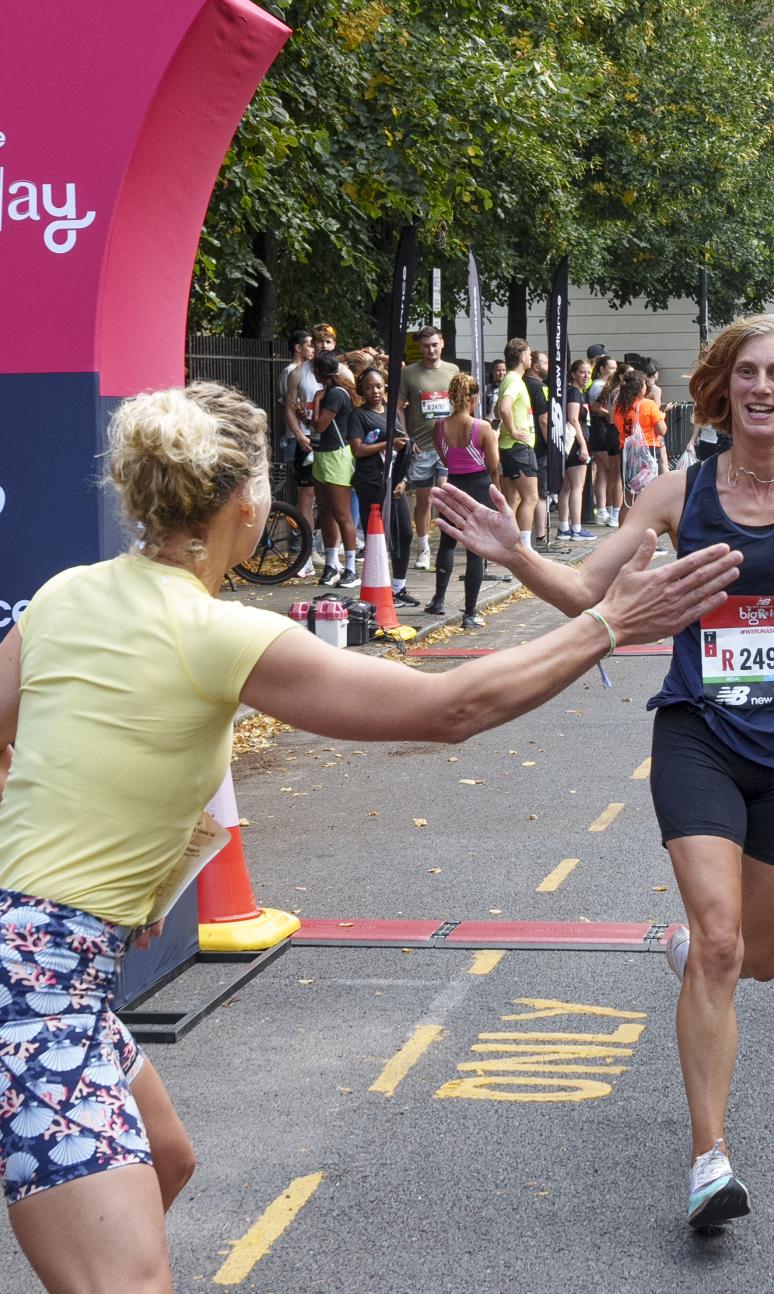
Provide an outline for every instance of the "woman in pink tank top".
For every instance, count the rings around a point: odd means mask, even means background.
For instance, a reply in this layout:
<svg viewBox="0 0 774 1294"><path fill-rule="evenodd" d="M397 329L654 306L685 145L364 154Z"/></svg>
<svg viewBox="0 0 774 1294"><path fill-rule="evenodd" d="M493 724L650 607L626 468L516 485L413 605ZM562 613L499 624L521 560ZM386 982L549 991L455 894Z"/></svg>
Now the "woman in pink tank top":
<svg viewBox="0 0 774 1294"><path fill-rule="evenodd" d="M453 413L436 424L434 435L437 452L449 471L449 481L478 501L490 507L489 487L500 471L497 435L489 423L473 416L479 393L478 383L469 375L460 372L451 379L448 396ZM429 614L443 615L445 595L452 574L456 541L442 533L436 561L436 588L434 596L425 609ZM483 621L476 613L476 604L483 577L484 562L476 553L466 550L464 629L482 625Z"/></svg>

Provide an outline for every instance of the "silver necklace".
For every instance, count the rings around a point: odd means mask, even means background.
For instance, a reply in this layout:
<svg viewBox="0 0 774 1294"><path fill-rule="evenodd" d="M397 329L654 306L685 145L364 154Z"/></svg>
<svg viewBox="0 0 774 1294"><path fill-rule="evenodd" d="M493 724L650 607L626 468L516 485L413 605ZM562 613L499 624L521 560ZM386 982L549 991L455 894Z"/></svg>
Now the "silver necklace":
<svg viewBox="0 0 774 1294"><path fill-rule="evenodd" d="M738 484L740 474L747 476L760 485L774 485L774 478L769 479L761 478L753 471L749 469L729 463L727 477L729 488L735 488Z"/></svg>

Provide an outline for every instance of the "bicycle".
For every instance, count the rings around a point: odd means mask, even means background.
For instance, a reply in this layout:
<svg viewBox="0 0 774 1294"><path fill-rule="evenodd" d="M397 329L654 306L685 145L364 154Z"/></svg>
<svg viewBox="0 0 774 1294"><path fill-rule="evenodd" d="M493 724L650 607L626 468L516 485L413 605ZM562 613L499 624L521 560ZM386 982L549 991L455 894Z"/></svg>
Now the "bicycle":
<svg viewBox="0 0 774 1294"><path fill-rule="evenodd" d="M298 508L282 500L273 499L265 529L249 561L235 566L234 573L249 582L264 585L279 584L293 577L307 564L312 554L313 536L308 522ZM272 490L280 489L285 482L285 467L272 467Z"/></svg>

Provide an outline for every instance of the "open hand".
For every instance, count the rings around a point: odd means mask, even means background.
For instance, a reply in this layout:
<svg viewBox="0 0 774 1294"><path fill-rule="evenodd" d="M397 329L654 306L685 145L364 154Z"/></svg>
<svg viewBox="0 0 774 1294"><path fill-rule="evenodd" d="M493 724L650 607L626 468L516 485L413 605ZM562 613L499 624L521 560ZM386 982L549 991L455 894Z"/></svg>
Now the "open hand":
<svg viewBox="0 0 774 1294"><path fill-rule="evenodd" d="M665 567L654 569L649 565L656 546L656 532L648 529L635 555L623 567L597 608L612 626L619 644L646 642L672 635L721 606L727 598L725 588L738 578L742 555L725 544L717 544L693 553Z"/></svg>
<svg viewBox="0 0 774 1294"><path fill-rule="evenodd" d="M494 485L490 486L490 495L496 510L479 503L447 482L433 489L430 497L438 512L437 524L442 531L485 559L506 566L520 545L520 536L513 511L503 495Z"/></svg>

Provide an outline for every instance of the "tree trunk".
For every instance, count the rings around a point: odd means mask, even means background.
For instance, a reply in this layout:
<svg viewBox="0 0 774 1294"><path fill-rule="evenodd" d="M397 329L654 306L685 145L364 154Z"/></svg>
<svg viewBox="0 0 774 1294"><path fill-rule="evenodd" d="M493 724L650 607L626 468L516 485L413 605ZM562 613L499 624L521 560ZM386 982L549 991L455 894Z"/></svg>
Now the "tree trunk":
<svg viewBox="0 0 774 1294"><path fill-rule="evenodd" d="M521 338L526 339L528 327L528 283L512 278L509 283L508 294L507 321L507 338Z"/></svg>
<svg viewBox="0 0 774 1294"><path fill-rule="evenodd" d="M442 316L442 324L441 329L445 344L443 354L444 359L452 362L456 362L456 316Z"/></svg>
<svg viewBox="0 0 774 1294"><path fill-rule="evenodd" d="M386 348L389 344L390 317L391 311L391 292L387 290L378 292L375 300L368 302L368 313L373 322L374 332L374 337L366 340L371 344L379 343Z"/></svg>
<svg viewBox="0 0 774 1294"><path fill-rule="evenodd" d="M268 277L259 271L257 284L249 289L248 299L243 318L242 336L272 340L275 336L277 301L276 285L274 273L276 258L276 241L272 233L267 232L256 236L253 243L253 251L256 259L260 261L268 273Z"/></svg>

